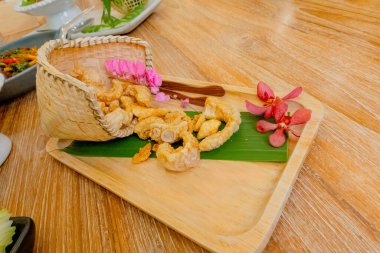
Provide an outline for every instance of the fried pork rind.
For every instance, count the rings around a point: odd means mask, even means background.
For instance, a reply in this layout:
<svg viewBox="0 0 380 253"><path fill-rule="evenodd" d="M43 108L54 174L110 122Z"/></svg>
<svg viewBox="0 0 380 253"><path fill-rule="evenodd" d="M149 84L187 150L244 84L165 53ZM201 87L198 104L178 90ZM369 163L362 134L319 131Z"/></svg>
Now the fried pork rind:
<svg viewBox="0 0 380 253"><path fill-rule="evenodd" d="M189 132L183 132L181 136L183 140L183 146L179 147L180 148L175 149L168 143L164 143L159 145L156 153L157 159L167 170L174 171L184 171L191 168L196 166L200 160L200 154L199 145L197 139Z"/></svg>
<svg viewBox="0 0 380 253"><path fill-rule="evenodd" d="M187 124L187 129L186 131L192 132L193 130L193 126L191 118L183 111L179 110L175 110L170 112L165 115L165 122L166 122L171 125L175 125L182 124L182 122L186 122Z"/></svg>
<svg viewBox="0 0 380 253"><path fill-rule="evenodd" d="M133 127L130 132L131 132L129 135L133 133L134 128L134 124L132 124L133 118L133 114L124 110L120 108L118 108L113 111L105 115L106 122L111 126L110 130L115 132L121 129L128 127Z"/></svg>
<svg viewBox="0 0 380 253"><path fill-rule="evenodd" d="M111 112L117 109L118 108L120 108L120 105L119 100L116 100L112 101L109 105L109 112Z"/></svg>
<svg viewBox="0 0 380 253"><path fill-rule="evenodd" d="M128 111L131 111L135 103L135 98L128 96L121 96L120 99L120 101L122 108Z"/></svg>
<svg viewBox="0 0 380 253"><path fill-rule="evenodd" d="M129 84L125 89L124 93L135 98L138 104L139 104L146 107L150 107L151 105L152 96L150 91L149 88L143 85L137 85Z"/></svg>
<svg viewBox="0 0 380 253"><path fill-rule="evenodd" d="M193 130L196 132L198 132L201 126L206 120L205 116L203 115L205 114L197 114L199 115L195 115L193 121Z"/></svg>
<svg viewBox="0 0 380 253"><path fill-rule="evenodd" d="M143 162L148 159L151 154L151 151L152 147L151 143L149 143L144 146L145 147L140 148L138 153L137 153L132 157L132 161L135 165L136 164Z"/></svg>
<svg viewBox="0 0 380 253"><path fill-rule="evenodd" d="M191 120L184 112L180 111L174 111L166 114L164 118L153 116L140 120L135 129L135 133L137 133L140 138L145 139L150 138L155 141L160 143L163 142L173 143L181 139L180 135L184 132L192 132L192 124Z"/></svg>
<svg viewBox="0 0 380 253"><path fill-rule="evenodd" d="M123 87L121 83L117 82L112 82L113 85L111 89L107 89L106 87L98 88L97 91L97 96L98 100L106 103L110 103L115 100L118 100L123 94Z"/></svg>
<svg viewBox="0 0 380 253"><path fill-rule="evenodd" d="M201 125L201 126L198 132L197 137L198 139L202 139L213 134L217 133L219 128L222 122L216 119L211 119L206 121Z"/></svg>
<svg viewBox="0 0 380 253"><path fill-rule="evenodd" d="M203 113L206 119L215 119L223 121L226 123L226 126L220 131L205 138L200 142L199 146L201 151L209 151L215 149L219 147L227 141L239 128L241 121L240 112L235 108L232 105L224 103L219 99L212 97L208 97L206 100L204 109Z"/></svg>
<svg viewBox="0 0 380 253"><path fill-rule="evenodd" d="M165 116L168 112L168 110L164 108L149 108L141 106L142 105L133 104L132 107L132 111L135 116L140 120L151 117L161 117Z"/></svg>
<svg viewBox="0 0 380 253"><path fill-rule="evenodd" d="M152 126L153 124L157 124L164 123L164 121L162 118L158 117L150 117L139 121L136 126L134 130L135 132L139 137L140 138L145 140L151 137L153 127Z"/></svg>

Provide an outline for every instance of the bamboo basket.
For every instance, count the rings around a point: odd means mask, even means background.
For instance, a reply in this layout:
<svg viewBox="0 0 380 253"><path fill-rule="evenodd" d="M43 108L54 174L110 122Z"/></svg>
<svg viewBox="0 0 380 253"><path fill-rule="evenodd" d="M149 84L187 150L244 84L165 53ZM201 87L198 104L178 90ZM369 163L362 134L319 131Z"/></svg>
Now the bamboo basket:
<svg viewBox="0 0 380 253"><path fill-rule="evenodd" d="M96 68L101 76L106 77L107 74L104 68L104 60L111 58L117 58L129 60L137 60L145 62L147 68L153 68L151 53L149 44L142 40L126 36L106 36L102 37L81 38L74 40L54 40L47 42L38 50L36 84L38 105L40 110L42 128L49 136L64 139L77 140L104 141L120 137L124 137L128 134L126 129L115 130L108 124L99 105L94 87L82 82L75 78L69 75L76 66Z"/></svg>

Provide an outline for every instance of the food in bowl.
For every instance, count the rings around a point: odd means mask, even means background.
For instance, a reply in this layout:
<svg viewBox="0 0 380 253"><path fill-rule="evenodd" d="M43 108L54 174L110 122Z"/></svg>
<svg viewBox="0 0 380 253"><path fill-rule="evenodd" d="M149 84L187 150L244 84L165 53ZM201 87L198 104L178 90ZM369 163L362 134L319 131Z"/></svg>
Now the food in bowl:
<svg viewBox="0 0 380 253"><path fill-rule="evenodd" d="M0 52L0 71L7 79L19 73L36 64L37 58L37 47L21 47L23 48L18 48L7 50Z"/></svg>

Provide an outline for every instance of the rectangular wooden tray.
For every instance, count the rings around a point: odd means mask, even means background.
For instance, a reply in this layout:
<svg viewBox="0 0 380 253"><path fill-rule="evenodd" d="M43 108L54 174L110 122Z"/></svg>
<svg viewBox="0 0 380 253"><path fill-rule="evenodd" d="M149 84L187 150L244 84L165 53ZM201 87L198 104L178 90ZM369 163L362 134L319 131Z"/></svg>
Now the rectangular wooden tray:
<svg viewBox="0 0 380 253"><path fill-rule="evenodd" d="M202 160L198 167L182 173L171 173L165 170L153 159L137 165L133 165L130 158L83 157L71 155L59 150L67 145L67 141L51 138L46 147L47 152L56 159L126 200L180 233L212 251L219 252L261 252L266 245L280 216L301 167L319 127L323 117L323 108L320 102L304 92L301 97L289 102L291 112L303 106L312 110L312 117L302 130L302 136L298 139L289 137L289 159L287 163L261 163L230 161ZM247 99L259 104L255 89L235 86L223 85L226 90L226 94L222 99L233 104L242 111L246 111L244 100ZM211 85L212 83L169 77L165 77L166 80L197 86Z"/></svg>

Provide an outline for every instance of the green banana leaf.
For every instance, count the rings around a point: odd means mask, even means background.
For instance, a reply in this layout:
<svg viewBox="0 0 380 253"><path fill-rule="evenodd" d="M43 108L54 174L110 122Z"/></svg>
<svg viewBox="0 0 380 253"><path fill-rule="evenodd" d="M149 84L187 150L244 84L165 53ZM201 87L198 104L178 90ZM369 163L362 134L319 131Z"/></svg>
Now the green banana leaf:
<svg viewBox="0 0 380 253"><path fill-rule="evenodd" d="M201 159L224 160L246 161L267 162L286 162L288 157L288 147L286 142L282 147L274 148L269 144L268 137L271 133L260 133L256 131L256 122L262 118L253 115L247 112L241 112L242 122L238 131L227 141L220 148L207 152L201 152ZM83 156L106 157L131 157L139 151L139 148L143 147L148 141L139 139L136 134L129 137L103 142L75 141L69 146L62 150L72 155ZM200 112L185 112L192 117ZM155 157L154 151L150 157Z"/></svg>

